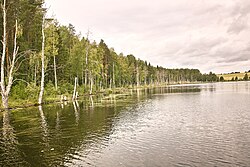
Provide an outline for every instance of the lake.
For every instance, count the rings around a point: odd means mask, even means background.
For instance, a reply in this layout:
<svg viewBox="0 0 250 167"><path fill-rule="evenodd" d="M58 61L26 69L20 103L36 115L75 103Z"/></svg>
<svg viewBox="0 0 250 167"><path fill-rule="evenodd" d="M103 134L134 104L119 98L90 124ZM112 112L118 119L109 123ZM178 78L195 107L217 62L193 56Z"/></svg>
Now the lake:
<svg viewBox="0 0 250 167"><path fill-rule="evenodd" d="M148 167L175 166L201 166L205 167L216 166L250 166L250 82L219 83L186 85L172 86L133 91L125 96L118 95L106 97L102 96L86 97L74 103L56 104L1 113L0 118L0 166L65 166L130 167L134 166L139 167L144 166Z"/></svg>

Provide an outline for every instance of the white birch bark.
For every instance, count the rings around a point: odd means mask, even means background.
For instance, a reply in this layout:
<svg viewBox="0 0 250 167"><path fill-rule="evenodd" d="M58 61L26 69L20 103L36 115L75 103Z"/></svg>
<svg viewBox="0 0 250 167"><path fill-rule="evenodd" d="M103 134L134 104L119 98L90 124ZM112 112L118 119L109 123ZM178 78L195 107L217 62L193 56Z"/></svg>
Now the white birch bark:
<svg viewBox="0 0 250 167"><path fill-rule="evenodd" d="M74 90L72 98L72 100L76 100L77 97L76 96L77 82L77 77L75 77L75 81Z"/></svg>
<svg viewBox="0 0 250 167"><path fill-rule="evenodd" d="M2 7L3 13L3 39L2 43L3 47L1 61L1 91L3 107L6 108L8 108L8 98L6 97L5 84L5 70L4 66L5 64L6 48L7 43L6 30L6 23L7 25L6 20L6 0L4 0L3 3Z"/></svg>
<svg viewBox="0 0 250 167"><path fill-rule="evenodd" d="M90 90L89 94L92 95L93 85L93 77L91 72L90 75Z"/></svg>
<svg viewBox="0 0 250 167"><path fill-rule="evenodd" d="M88 56L89 52L88 54L89 50L89 46L88 41L89 35L90 33L88 29L86 41L87 42L86 53L85 57L86 57L85 61L86 65L85 72L85 86L87 86L87 82L88 68Z"/></svg>
<svg viewBox="0 0 250 167"><path fill-rule="evenodd" d="M9 108L8 107L8 101L9 95L13 82L13 74L15 65L16 57L18 52L17 41L16 42L17 36L17 21L16 19L15 28L14 44L13 51L12 60L10 63L10 67L8 72L7 70L7 79L5 76L5 59L6 55L7 39L7 29L6 31L7 21L6 4L6 0L4 0L3 3L2 7L3 13L3 39L2 43L3 47L1 61L1 81L0 85L1 85L2 104L5 109ZM7 81L7 86L5 85L5 81Z"/></svg>
<svg viewBox="0 0 250 167"><path fill-rule="evenodd" d="M55 86L56 92L58 88L57 80L57 76L56 63L56 58L54 50L55 50L54 37L54 25L53 28L53 41L52 46L53 44L52 49L53 49L53 53L54 67L54 72Z"/></svg>
<svg viewBox="0 0 250 167"><path fill-rule="evenodd" d="M139 69L138 64L137 62L136 69L136 77L137 87L141 86L140 85L139 78Z"/></svg>
<svg viewBox="0 0 250 167"><path fill-rule="evenodd" d="M115 73L114 62L113 65L113 88L117 87L115 85Z"/></svg>
<svg viewBox="0 0 250 167"><path fill-rule="evenodd" d="M43 95L44 91L44 87L45 73L45 57L44 53L45 43L45 35L44 31L45 23L45 16L43 17L42 30L42 48L41 61L42 65L41 69L42 67L41 71L42 69L41 83L41 87L39 95L38 104L41 105L42 103Z"/></svg>

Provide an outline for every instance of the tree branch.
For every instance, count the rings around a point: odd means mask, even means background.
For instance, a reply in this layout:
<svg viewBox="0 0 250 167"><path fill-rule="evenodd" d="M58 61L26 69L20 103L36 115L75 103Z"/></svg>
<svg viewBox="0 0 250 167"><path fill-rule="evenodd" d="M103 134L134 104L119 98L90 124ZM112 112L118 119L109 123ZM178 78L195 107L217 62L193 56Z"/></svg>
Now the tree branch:
<svg viewBox="0 0 250 167"><path fill-rule="evenodd" d="M17 81L21 81L27 84L28 85L30 84L26 81L22 79L14 79L13 83Z"/></svg>

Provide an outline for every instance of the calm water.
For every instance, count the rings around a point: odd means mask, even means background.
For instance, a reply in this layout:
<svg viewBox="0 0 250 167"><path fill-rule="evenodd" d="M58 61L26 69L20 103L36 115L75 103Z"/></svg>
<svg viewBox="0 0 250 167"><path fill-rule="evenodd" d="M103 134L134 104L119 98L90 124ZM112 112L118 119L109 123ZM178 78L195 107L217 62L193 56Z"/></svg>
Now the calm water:
<svg viewBox="0 0 250 167"><path fill-rule="evenodd" d="M145 166L149 167L162 166L250 166L250 82L238 82L236 83L223 83L196 85L174 86L170 87L135 91L126 96L108 97L96 97L85 99L74 104L58 104L41 108L31 108L9 112L3 112L0 116L0 166L83 166L120 167Z"/></svg>

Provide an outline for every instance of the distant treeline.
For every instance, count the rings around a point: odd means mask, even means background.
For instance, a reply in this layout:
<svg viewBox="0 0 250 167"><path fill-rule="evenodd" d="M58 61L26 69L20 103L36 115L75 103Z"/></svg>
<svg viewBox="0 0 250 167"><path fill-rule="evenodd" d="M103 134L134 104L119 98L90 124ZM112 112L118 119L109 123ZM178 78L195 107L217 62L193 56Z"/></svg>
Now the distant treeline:
<svg viewBox="0 0 250 167"><path fill-rule="evenodd" d="M203 74L197 69L167 69L159 66L155 67L148 62L137 58L133 55L126 55L116 53L114 49L107 46L103 39L99 42L90 42L89 37L89 33L84 37L81 38L79 34L77 34L73 25L64 26L59 24L55 19L46 19L45 26L45 65L46 69L45 82L45 95L56 94L71 93L76 78L77 76L80 92L85 93L89 91L99 91L108 88L149 85L197 82L213 82L218 81L218 77L214 73ZM5 68L8 69L10 68L8 61L12 58L13 43L15 32L15 21L17 18L18 26L17 42L19 47L19 56L16 62L15 81L13 85L13 89L11 94L17 98L25 98L28 96L32 98L36 98L38 94L41 77L41 62L42 29L43 17L47 10L43 8L44 0L7 0L7 38L6 61ZM3 34L3 23L1 20L0 25L0 34ZM7 76L9 70L5 70ZM2 10L0 16L2 21ZM1 4L4 0L0 0ZM2 44L0 48L2 51Z"/></svg>

